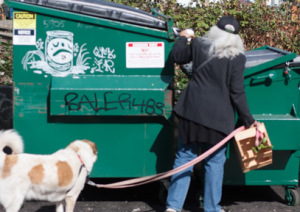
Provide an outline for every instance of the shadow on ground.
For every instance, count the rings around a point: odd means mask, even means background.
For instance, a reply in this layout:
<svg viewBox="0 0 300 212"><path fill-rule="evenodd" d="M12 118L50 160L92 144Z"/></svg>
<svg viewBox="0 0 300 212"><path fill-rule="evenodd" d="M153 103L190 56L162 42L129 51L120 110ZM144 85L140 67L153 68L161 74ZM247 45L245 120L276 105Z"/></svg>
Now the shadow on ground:
<svg viewBox="0 0 300 212"><path fill-rule="evenodd" d="M139 201L147 203L153 210L159 212L164 210L164 204L167 193L167 191L160 181L137 187L122 189L101 189L89 186L86 186L80 196L79 201L121 201L126 202ZM251 203L262 204L275 203L282 207L288 207L284 199L284 188L279 186L274 191L274 188L269 186L224 186L223 190L222 207L230 209L240 207L249 208L245 211L250 211ZM201 208L202 203L201 196L201 186L196 180L192 180L190 188L184 208L184 211L200 212L204 211ZM106 180L104 179L99 180L91 179L97 183L106 184L113 182L118 182L125 179Z"/></svg>

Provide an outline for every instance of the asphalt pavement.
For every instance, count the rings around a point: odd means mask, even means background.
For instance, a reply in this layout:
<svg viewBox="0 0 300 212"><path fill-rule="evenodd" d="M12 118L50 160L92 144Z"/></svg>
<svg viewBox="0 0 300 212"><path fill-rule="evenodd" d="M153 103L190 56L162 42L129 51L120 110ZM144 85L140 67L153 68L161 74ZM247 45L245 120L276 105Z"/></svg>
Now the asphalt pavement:
<svg viewBox="0 0 300 212"><path fill-rule="evenodd" d="M87 185L81 194L75 208L75 212L158 212L163 212L165 208L163 202L164 194L161 183L155 182L146 185L133 188L112 190L110 189L98 189ZM281 186L224 186L223 193L223 198L221 204L224 209L228 209L232 212L300 212L300 206L288 206L285 201L285 189ZM192 182L183 212L202 212L199 199L197 184ZM24 204L20 212L55 212L55 205L49 202L27 201ZM1 206L0 208L0 212L5 212ZM300 193L299 186L296 190Z"/></svg>

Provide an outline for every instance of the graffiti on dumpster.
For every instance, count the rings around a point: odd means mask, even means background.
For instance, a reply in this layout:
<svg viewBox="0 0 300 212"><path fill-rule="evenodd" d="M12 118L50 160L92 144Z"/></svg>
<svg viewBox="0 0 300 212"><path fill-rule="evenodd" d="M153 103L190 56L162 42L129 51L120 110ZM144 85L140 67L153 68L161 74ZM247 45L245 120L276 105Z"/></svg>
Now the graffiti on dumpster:
<svg viewBox="0 0 300 212"><path fill-rule="evenodd" d="M66 107L70 111L78 111L82 109L82 107L89 108L96 112L101 111L120 110L134 110L138 109L141 114L145 113L149 115L163 115L164 103L155 101L154 99L142 99L138 100L133 96L129 93L124 92L117 95L117 99L112 91L108 91L103 94L101 99L95 92L91 98L86 95L80 95L74 92L67 93L64 98ZM101 105L99 104L101 101Z"/></svg>
<svg viewBox="0 0 300 212"><path fill-rule="evenodd" d="M49 74L56 77L63 77L71 75L85 74L89 69L92 74L97 72L102 73L106 72L115 73L114 63L113 59L117 58L113 48L112 50L108 47L95 47L91 59L90 52L86 49L86 42L80 46L78 43L74 43L74 35L72 32L59 30L46 31L47 36L45 42L41 38L37 40L36 45L37 50L28 51L22 59L22 63L24 70L32 69L35 74ZM91 68L88 61L94 58L92 68Z"/></svg>
<svg viewBox="0 0 300 212"><path fill-rule="evenodd" d="M101 73L105 72L109 72L114 74L115 72L114 64L113 59L117 58L116 57L115 53L114 55L114 50L112 50L108 47L109 48L99 47L95 47L93 52L95 57L94 62L95 66L91 68L91 73L97 72L101 72Z"/></svg>
<svg viewBox="0 0 300 212"><path fill-rule="evenodd" d="M65 26L65 21L59 20L45 20L44 19L43 24L45 27L45 28L49 29L50 28L54 29L52 28L64 28Z"/></svg>

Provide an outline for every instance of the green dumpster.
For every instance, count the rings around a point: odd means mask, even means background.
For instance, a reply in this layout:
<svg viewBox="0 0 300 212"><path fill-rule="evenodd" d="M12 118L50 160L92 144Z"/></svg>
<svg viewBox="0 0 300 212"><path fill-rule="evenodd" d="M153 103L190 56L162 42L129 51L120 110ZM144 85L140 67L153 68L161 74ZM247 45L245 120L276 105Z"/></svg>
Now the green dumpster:
<svg viewBox="0 0 300 212"><path fill-rule="evenodd" d="M8 4L13 10L13 58L14 104L13 127L24 137L26 153L46 154L51 153L66 146L75 139L88 139L96 143L99 150L98 158L90 177L136 177L154 174L171 169L173 158L173 127L172 112L173 94L172 85L174 73L174 65L168 56L174 44L174 37L172 29L173 20L155 11L151 14L126 6L99 0L74 1L60 0L53 1L37 0L9 0Z"/></svg>
<svg viewBox="0 0 300 212"><path fill-rule="evenodd" d="M243 173L240 167L234 147L230 148L229 158L225 166L224 185L281 185L286 187L286 200L289 205L298 205L300 201L299 195L295 189L298 185L299 181L300 133L299 135L300 125L300 57L295 54L267 46L251 51L246 52L247 61L244 76L244 84L250 110L256 120L264 123L266 127L273 146L273 163L260 169L254 170L249 172Z"/></svg>

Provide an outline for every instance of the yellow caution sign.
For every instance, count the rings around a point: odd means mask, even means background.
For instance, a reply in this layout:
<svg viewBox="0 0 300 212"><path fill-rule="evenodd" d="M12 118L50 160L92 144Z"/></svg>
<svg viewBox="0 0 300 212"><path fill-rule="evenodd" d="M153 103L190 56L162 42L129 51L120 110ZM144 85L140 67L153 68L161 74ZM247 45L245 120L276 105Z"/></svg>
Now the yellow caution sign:
<svg viewBox="0 0 300 212"><path fill-rule="evenodd" d="M14 27L13 34L13 44L16 45L35 45L36 43L36 15L35 13L25 12L13 12L13 29Z"/></svg>
<svg viewBox="0 0 300 212"><path fill-rule="evenodd" d="M14 28L21 29L36 29L36 15L35 13L23 12L14 12L13 17L13 24Z"/></svg>

